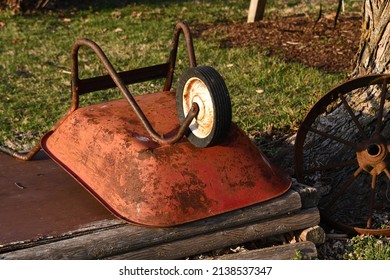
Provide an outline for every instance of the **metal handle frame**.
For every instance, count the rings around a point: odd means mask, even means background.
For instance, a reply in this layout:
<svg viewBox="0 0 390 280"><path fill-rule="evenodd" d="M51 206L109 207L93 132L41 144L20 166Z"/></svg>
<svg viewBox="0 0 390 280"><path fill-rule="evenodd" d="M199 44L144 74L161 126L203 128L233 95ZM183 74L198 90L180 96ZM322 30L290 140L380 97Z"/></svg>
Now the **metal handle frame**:
<svg viewBox="0 0 390 280"><path fill-rule="evenodd" d="M187 25L180 21L176 26L174 33L174 37L169 59L167 63L125 72L117 73L109 60L101 48L93 41L86 39L81 39L77 40L72 49L72 106L69 112L72 112L79 107L79 99L81 88L83 93L85 93L117 86L123 95L127 100L151 137L157 142L161 144L172 144L177 142L183 137L192 121L196 116L199 110L198 105L194 103L190 111L176 135L169 138L164 138L164 136L157 133L150 123L132 95L125 85L149 80L163 76L167 77L163 91L168 91L171 87L178 47L180 33L183 32L185 37L190 67L196 67L196 62L191 34ZM82 80L79 79L78 58L78 52L81 46L86 46L93 50L100 60L107 71L109 75ZM100 86L89 89L86 87L91 84L91 80L96 85L102 84ZM139 74L135 77L132 75L136 73Z"/></svg>
<svg viewBox="0 0 390 280"><path fill-rule="evenodd" d="M173 40L169 58L167 63L152 66L118 73L113 66L101 48L94 42L84 38L77 40L72 49L71 56L72 60L71 71L71 78L72 106L65 115L54 126L50 131L54 131L63 121L66 117L74 111L79 108L79 99L80 95L96 91L117 87L125 97L151 137L160 144L172 144L177 142L183 137L192 121L198 113L199 109L197 104L193 103L191 109L176 135L166 139L164 136L157 133L148 120L134 98L129 91L126 85L137 83L159 78L166 78L163 91L169 91L172 84L180 34L183 33L185 38L190 68L197 66L196 61L191 33L187 24L183 22L179 22L175 27ZM100 60L108 73L107 75L84 79L79 79L79 70L78 55L79 49L83 46L88 47L93 50ZM0 145L0 151L4 152L16 158L23 160L31 160L41 147L39 142L29 153L20 153L8 147Z"/></svg>

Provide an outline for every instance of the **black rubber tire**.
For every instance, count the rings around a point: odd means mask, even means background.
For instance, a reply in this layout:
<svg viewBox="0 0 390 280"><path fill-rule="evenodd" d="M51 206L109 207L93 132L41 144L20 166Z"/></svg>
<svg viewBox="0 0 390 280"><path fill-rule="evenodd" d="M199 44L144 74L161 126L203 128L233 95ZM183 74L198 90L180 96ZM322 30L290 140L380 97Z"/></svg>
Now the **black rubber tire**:
<svg viewBox="0 0 390 280"><path fill-rule="evenodd" d="M190 126L189 130L186 135L190 142L197 147L208 147L219 144L227 135L230 129L232 116L232 111L231 100L225 83L222 77L214 68L207 66L200 66L191 68L184 73L179 80L179 82L176 94L176 105L180 124L182 124L186 116L184 100L184 96L187 82L194 80L201 81L207 88L214 112L212 116L213 119L212 126L208 135L200 138L193 126ZM194 121L197 122L197 116ZM199 103L198 107L202 107Z"/></svg>

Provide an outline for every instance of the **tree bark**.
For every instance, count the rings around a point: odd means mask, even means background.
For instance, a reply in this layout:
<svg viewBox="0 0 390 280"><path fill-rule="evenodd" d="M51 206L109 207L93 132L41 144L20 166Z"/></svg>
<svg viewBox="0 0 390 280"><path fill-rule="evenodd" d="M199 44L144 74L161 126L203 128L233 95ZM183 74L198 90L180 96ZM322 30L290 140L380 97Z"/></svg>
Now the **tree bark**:
<svg viewBox="0 0 390 280"><path fill-rule="evenodd" d="M390 73L390 0L365 0L363 7L362 35L359 50L355 58L354 64L355 66L354 70L351 74L352 77L373 73Z"/></svg>

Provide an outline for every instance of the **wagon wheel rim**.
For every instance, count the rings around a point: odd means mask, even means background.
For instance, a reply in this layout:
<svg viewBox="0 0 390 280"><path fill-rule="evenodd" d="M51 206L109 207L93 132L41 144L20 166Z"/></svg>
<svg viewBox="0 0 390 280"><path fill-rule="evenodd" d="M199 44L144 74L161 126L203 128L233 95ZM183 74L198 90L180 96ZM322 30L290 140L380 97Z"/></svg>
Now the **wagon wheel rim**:
<svg viewBox="0 0 390 280"><path fill-rule="evenodd" d="M199 108L199 111L197 116L191 123L189 127L194 135L200 138L204 138L208 136L211 132L214 124L214 107L212 99L208 88L202 80L195 77L188 80L185 85L182 97L183 109L185 115L187 115L191 108L193 103L197 104Z"/></svg>
<svg viewBox="0 0 390 280"><path fill-rule="evenodd" d="M383 122L390 75L371 75L354 79L344 83L325 94L311 109L298 130L295 146L295 175L300 182L308 184L313 183L314 178L325 178L334 174L341 174L341 170L346 170L347 176L330 187L330 192L322 197L319 207L322 217L331 224L343 230L360 234L385 235L390 237L390 227L389 223L385 228L375 228L373 221L373 216L377 210L375 205L378 188L385 184L389 188L390 170L389 166L390 136L384 132ZM370 196L364 208L366 219L365 224L360 223L355 224L353 220L364 217L342 217L346 220L335 218L345 214L335 213L340 210L337 206L352 189L365 189L365 196ZM364 116L358 115L347 99L357 92L359 88L378 87L376 97L378 109L372 118L373 121L367 123L362 120ZM354 137L346 137L329 133L320 122L327 120L329 108L344 110L354 128ZM317 163L315 157L309 156L310 139L316 139L318 144L322 138L343 150L348 151L344 157L340 157L341 161L333 160L338 155L329 155L329 161L321 159L321 163ZM334 178L328 180L333 183Z"/></svg>

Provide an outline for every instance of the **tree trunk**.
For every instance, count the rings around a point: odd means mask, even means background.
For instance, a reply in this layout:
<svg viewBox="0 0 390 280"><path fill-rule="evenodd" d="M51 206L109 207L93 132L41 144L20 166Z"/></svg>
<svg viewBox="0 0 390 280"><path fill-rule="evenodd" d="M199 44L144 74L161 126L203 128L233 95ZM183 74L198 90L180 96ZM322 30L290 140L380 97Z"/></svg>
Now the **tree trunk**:
<svg viewBox="0 0 390 280"><path fill-rule="evenodd" d="M357 86L349 84L340 87L324 96L311 110L299 129L296 140L296 152L295 167L297 179L307 184L317 185L322 197L320 207L331 213L331 217L341 223L361 227L380 227L387 223L390 228L389 220L380 219L373 222L370 217L373 212L375 217L383 217L389 213L390 205L390 193L389 188L390 168L386 167L390 159L387 155L390 150L390 117L388 113L390 106L388 88L390 84L390 75L387 81L384 77L372 79L368 82ZM359 51L356 55L354 63L355 67L349 78L353 78L376 74L390 74L390 0L364 0L362 34Z"/></svg>
<svg viewBox="0 0 390 280"><path fill-rule="evenodd" d="M50 0L4 0L0 0L0 7L3 6L7 7L12 10L16 12L21 12L32 11L40 9L46 6Z"/></svg>
<svg viewBox="0 0 390 280"><path fill-rule="evenodd" d="M371 73L390 73L390 0L366 0L363 7L363 12L362 35L360 43L360 47L354 63L355 68L351 76L354 77Z"/></svg>

